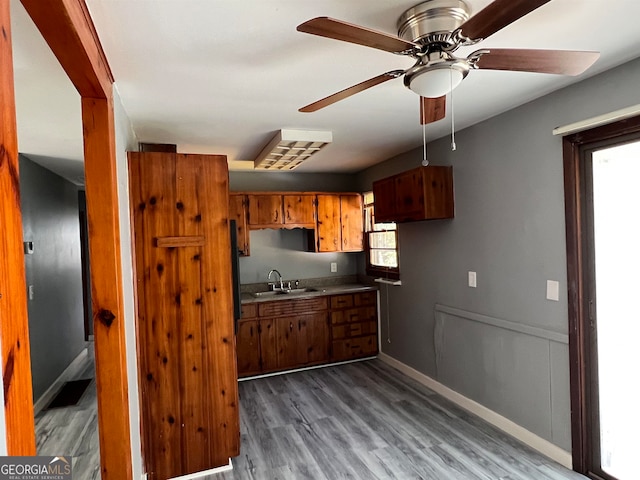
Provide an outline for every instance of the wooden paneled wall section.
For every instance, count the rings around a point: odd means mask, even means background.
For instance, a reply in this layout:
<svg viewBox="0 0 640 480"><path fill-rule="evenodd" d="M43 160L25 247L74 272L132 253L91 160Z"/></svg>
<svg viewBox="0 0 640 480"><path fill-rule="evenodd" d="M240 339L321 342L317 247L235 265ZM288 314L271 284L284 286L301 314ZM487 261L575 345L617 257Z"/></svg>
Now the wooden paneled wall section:
<svg viewBox="0 0 640 480"><path fill-rule="evenodd" d="M129 156L130 194L134 230L136 266L138 354L140 365L141 412L145 463L150 479L168 479L226 465L230 457L238 456L240 440L230 252L228 171L226 156L164 153L130 152Z"/></svg>
<svg viewBox="0 0 640 480"><path fill-rule="evenodd" d="M132 478L132 457L130 437L122 291L113 104L112 76L85 3L81 0L20 0L81 96L83 125L86 187L88 210L92 292L93 303L101 467L101 479L106 480L126 480ZM35 443L23 253L19 190L19 182L10 22L10 0L0 0L0 106L0 220L4 231L0 238L0 326L8 454L13 455L35 455Z"/></svg>

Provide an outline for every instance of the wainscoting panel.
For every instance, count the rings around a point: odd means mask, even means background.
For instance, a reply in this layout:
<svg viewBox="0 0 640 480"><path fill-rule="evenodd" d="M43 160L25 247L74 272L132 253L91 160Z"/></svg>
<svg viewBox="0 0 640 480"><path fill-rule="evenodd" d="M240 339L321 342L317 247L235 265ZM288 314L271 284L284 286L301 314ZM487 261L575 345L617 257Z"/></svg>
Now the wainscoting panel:
<svg viewBox="0 0 640 480"><path fill-rule="evenodd" d="M543 438L548 440L565 449L570 450L570 440L568 434L569 417L567 336L563 334L442 305L435 305L435 345L437 380L448 387L504 416Z"/></svg>

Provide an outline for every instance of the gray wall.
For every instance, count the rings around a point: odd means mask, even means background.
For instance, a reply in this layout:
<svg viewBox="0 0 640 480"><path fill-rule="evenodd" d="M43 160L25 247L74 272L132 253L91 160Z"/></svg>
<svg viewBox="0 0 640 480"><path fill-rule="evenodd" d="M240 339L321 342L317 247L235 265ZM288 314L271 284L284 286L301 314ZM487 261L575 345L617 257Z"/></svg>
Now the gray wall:
<svg viewBox="0 0 640 480"><path fill-rule="evenodd" d="M267 230L250 231L250 249L251 253L249 257L240 257L240 279L242 284L267 282L268 272L272 269L278 269L286 280L303 279L357 274L359 260L363 253L315 253L306 251L306 230L301 229L285 230ZM309 174L290 172L230 172L230 190L235 191L325 191L329 192L358 191L355 187L356 175L340 174ZM330 273L330 262L336 262L339 270L335 273Z"/></svg>
<svg viewBox="0 0 640 480"><path fill-rule="evenodd" d="M262 230L250 231L251 255L247 257L240 257L240 279L242 284L267 282L268 271L275 268L282 274L284 280L304 279L348 275L356 275L358 271L358 259L363 253L316 253L306 251L306 230L299 229L289 230L274 230L268 229ZM337 273L330 273L330 262L337 262Z"/></svg>
<svg viewBox="0 0 640 480"><path fill-rule="evenodd" d="M28 302L29 327L34 401L38 399L65 369L84 347L84 329L81 258L77 187L21 155L20 164L21 203L24 239L34 243L34 253L25 257L27 285L34 285L34 298Z"/></svg>
<svg viewBox="0 0 640 480"><path fill-rule="evenodd" d="M391 344L382 342L384 352L499 413L566 450L570 450L569 370L566 337L568 327L562 153L562 139L552 136L552 128L640 103L640 60L636 60L615 69L549 95L457 133L457 152L450 151L448 137L429 144L431 163L454 165L456 219L400 225L399 237L402 286L382 288L382 304L384 308L388 295L389 311L383 308L382 336L391 338ZM361 190L371 189L372 180L419 166L423 151L420 147L362 172L357 179ZM546 301L546 280L560 280L560 302ZM477 288L467 287L467 271L477 271ZM435 313L436 305L456 308L456 314Z"/></svg>
<svg viewBox="0 0 640 480"><path fill-rule="evenodd" d="M237 171L230 171L230 191L315 191L338 192L353 192L356 184L356 175L350 174L310 173L282 172L265 172L253 171L249 172Z"/></svg>

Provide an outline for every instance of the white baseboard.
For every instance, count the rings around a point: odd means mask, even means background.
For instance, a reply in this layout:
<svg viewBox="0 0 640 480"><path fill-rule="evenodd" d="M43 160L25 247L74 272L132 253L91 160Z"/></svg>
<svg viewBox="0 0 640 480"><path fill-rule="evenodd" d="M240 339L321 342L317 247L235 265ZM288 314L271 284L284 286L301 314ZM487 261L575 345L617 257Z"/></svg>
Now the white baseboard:
<svg viewBox="0 0 640 480"><path fill-rule="evenodd" d="M87 359L88 353L88 349L84 348L61 374L39 398L34 404L34 414L39 413L53 398L58 392L63 384L71 379L81 371L85 366L84 364Z"/></svg>
<svg viewBox="0 0 640 480"><path fill-rule="evenodd" d="M177 477L173 477L169 480L193 480L220 473L233 470L233 464L230 458L228 465L225 465L211 469L203 471Z"/></svg>
<svg viewBox="0 0 640 480"><path fill-rule="evenodd" d="M449 388L428 376L384 353L380 353L377 358L453 402L462 408L478 416L489 423L512 436L551 459L570 469L572 468L572 457L570 453L548 441L501 415Z"/></svg>

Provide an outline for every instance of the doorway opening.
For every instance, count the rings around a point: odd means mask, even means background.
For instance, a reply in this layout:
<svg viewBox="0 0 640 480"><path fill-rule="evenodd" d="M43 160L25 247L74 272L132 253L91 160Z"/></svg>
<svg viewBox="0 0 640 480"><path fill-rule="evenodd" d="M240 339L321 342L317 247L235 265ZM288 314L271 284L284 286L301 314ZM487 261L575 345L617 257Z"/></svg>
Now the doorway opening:
<svg viewBox="0 0 640 480"><path fill-rule="evenodd" d="M633 414L638 383L630 373L640 368L640 355L634 347L640 331L635 305L636 288L635 273L640 267L640 222L638 218L640 199L636 193L640 178L640 118L633 118L569 136L564 138L565 192L569 302L573 463L575 470L594 479L615 480L630 480L637 475L633 448L640 423Z"/></svg>

